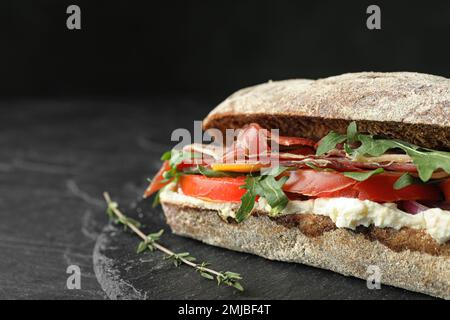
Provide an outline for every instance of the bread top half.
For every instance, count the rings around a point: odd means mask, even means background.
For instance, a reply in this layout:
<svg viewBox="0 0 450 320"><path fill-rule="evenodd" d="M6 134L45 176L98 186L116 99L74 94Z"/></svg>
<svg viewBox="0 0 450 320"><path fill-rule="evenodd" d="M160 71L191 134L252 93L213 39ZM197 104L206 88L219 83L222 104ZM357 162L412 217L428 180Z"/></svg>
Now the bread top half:
<svg viewBox="0 0 450 320"><path fill-rule="evenodd" d="M407 141L423 147L450 151L450 79L432 75L408 72L379 73L373 72L362 72L360 73L350 73L318 80L296 79L280 81L272 81L237 91L216 107L205 119L203 124L205 129L216 128L221 130L239 128L248 123L255 122L268 129L279 129L281 134L319 139L332 130L343 133L351 121L357 121L359 131Z"/></svg>

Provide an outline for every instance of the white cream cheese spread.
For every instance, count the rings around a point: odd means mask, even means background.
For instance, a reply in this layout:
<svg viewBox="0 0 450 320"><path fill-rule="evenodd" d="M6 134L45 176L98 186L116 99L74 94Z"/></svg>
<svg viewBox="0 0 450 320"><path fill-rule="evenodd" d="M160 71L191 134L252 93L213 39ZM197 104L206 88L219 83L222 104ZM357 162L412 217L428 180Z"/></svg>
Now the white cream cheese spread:
<svg viewBox="0 0 450 320"><path fill-rule="evenodd" d="M384 228L388 227L398 230L404 227L409 227L415 229L423 229L434 239L439 243L443 243L450 240L450 211L446 211L438 208L432 208L414 215L405 212L398 209L395 203L388 203L382 204L367 200L361 200L353 198L344 198L324 198L312 199L304 201L290 201L286 207L281 213L281 215L292 214L313 214L327 216L335 223L338 228L346 228L354 230L358 226L368 226L373 225L377 227ZM200 208L213 210L217 210L222 218L230 217L234 218L235 212L240 204L207 201L188 196L178 193L166 188L160 195L162 201L166 200L175 203L182 205L191 205ZM270 207L264 199L260 198L255 204L255 209L261 211L269 213Z"/></svg>

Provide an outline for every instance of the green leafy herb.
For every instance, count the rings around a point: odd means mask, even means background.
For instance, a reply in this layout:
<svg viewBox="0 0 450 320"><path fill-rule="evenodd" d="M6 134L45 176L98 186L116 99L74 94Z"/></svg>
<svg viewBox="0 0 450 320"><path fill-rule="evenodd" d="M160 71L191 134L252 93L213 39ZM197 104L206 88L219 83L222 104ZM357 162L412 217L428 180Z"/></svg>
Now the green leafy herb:
<svg viewBox="0 0 450 320"><path fill-rule="evenodd" d="M162 155L161 159L165 161L169 161L170 170L164 172L162 182L168 182L173 180L176 182L183 173L177 169L178 165L182 163L183 161L201 157L201 155L190 152L179 150L173 150L166 152Z"/></svg>
<svg viewBox="0 0 450 320"><path fill-rule="evenodd" d="M376 169L371 171L357 172L343 172L344 176L348 177L361 182L362 181L364 181L371 177L375 175L380 174L384 172L384 169L382 168L378 168Z"/></svg>
<svg viewBox="0 0 450 320"><path fill-rule="evenodd" d="M199 272L201 276L209 280L214 280L214 276L206 271L206 267L209 266L209 263L205 262L199 263L197 271Z"/></svg>
<svg viewBox="0 0 450 320"><path fill-rule="evenodd" d="M271 208L270 212L272 216L280 213L286 206L288 202L288 198L287 197L282 189L282 187L288 179L289 177L285 176L277 181L273 176L268 176L259 181L256 186L256 194L257 194L266 199Z"/></svg>
<svg viewBox="0 0 450 320"><path fill-rule="evenodd" d="M154 251L154 244L157 240L158 242L164 231L164 230L161 229L160 231L156 233L152 233L148 235L147 234L147 239L140 242L137 249L137 253L141 253L147 250Z"/></svg>
<svg viewBox="0 0 450 320"><path fill-rule="evenodd" d="M265 172L265 175L257 176L255 177L250 175L246 178L245 183L241 188L248 190L241 199L241 205L236 214L235 219L237 222L241 222L247 218L251 213L254 207L256 196L259 196L265 199L271 208L270 215L277 215L285 208L289 200L282 189L282 187L287 181L288 177L283 177L278 180L274 179L288 168L282 167L274 168Z"/></svg>
<svg viewBox="0 0 450 320"><path fill-rule="evenodd" d="M346 153L356 158L359 155L365 155L377 157L385 154L388 150L395 149L403 150L406 154L410 156L417 168L420 179L426 183L431 177L434 171L441 169L450 174L450 152L432 150L420 147L403 141L392 139L377 139L370 135L362 134L358 133L356 122L353 122L347 127L347 136L338 134L332 131L326 136L322 140L317 150L317 155L321 155L326 153L335 148L338 143L347 142L344 146ZM351 149L349 145L356 142L360 142L360 146L355 149Z"/></svg>
<svg viewBox="0 0 450 320"><path fill-rule="evenodd" d="M129 217L123 216L116 216L114 212L118 209L118 204L115 202L111 201L108 206L106 211L108 215L115 224L122 224L125 230L131 225L137 228L138 228L142 225L139 222Z"/></svg>
<svg viewBox="0 0 450 320"><path fill-rule="evenodd" d="M363 144L355 151L361 154L366 154L372 156L379 156L383 154L388 150L397 148L403 150L406 154L410 156L417 169L420 178L423 182L427 182L431 177L434 171L438 169L443 169L445 172L450 173L450 152L439 151L435 151L418 147L418 146L397 140L375 139L372 136L359 134L358 139Z"/></svg>
<svg viewBox="0 0 450 320"><path fill-rule="evenodd" d="M112 201L108 193L106 191L103 195L107 204L106 212L112 220L129 228L143 240L138 244L137 253L141 253L147 250L152 251L157 250L162 252L166 255L166 259L172 260L175 266L179 266L183 264L193 268L200 273L203 278L210 280L216 279L219 285L224 284L235 288L240 291L244 291L244 289L238 280L242 280L240 274L228 271L224 272L220 272L209 268L209 264L205 262L199 264L195 263L196 259L187 252L176 253L162 245L158 242L163 234L163 230L146 235L140 230L140 223L126 216L120 211L116 202Z"/></svg>
<svg viewBox="0 0 450 320"><path fill-rule="evenodd" d="M232 286L239 290L240 291L244 291L242 285L237 281L242 279L243 278L239 274L231 272L225 272L216 277L218 285L222 284L223 283L227 285Z"/></svg>
<svg viewBox="0 0 450 320"><path fill-rule="evenodd" d="M346 153L346 154L350 155L354 155L354 150L350 148L351 147L347 144L349 143L344 143L344 150Z"/></svg>
<svg viewBox="0 0 450 320"><path fill-rule="evenodd" d="M412 176L408 173L405 173L397 179L393 186L394 189L397 190L404 188L410 185L414 184L418 182L417 179Z"/></svg>
<svg viewBox="0 0 450 320"><path fill-rule="evenodd" d="M171 155L172 153L171 151L167 151L161 156L160 160L161 158L161 161L166 161L171 159Z"/></svg>
<svg viewBox="0 0 450 320"><path fill-rule="evenodd" d="M255 177L251 176L248 176L245 181L245 185L240 188L248 190L241 198L241 204L235 215L235 220L239 223L246 219L251 213L254 207L255 202L256 198L255 186L257 182Z"/></svg>
<svg viewBox="0 0 450 320"><path fill-rule="evenodd" d="M333 149L335 149L336 145L343 142L348 138L346 137L348 136L339 134L333 131L331 131L322 139L316 151L316 155L322 155L328 152Z"/></svg>
<svg viewBox="0 0 450 320"><path fill-rule="evenodd" d="M187 261L192 262L196 260L196 258L190 255L189 252L184 252L182 253L173 253L171 254L166 256L165 259L172 260L172 261L176 267L178 267L183 264L183 259Z"/></svg>
<svg viewBox="0 0 450 320"><path fill-rule="evenodd" d="M355 142L357 137L358 131L357 133L357 128L356 121L355 123L354 121L350 123L347 129L347 143L351 144Z"/></svg>

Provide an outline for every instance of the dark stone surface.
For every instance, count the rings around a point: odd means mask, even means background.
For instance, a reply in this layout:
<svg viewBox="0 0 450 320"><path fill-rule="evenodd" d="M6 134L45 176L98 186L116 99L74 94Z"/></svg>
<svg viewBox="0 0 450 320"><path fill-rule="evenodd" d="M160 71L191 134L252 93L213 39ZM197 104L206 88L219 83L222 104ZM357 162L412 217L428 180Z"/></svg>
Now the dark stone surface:
<svg viewBox="0 0 450 320"><path fill-rule="evenodd" d="M125 101L97 100L76 100L4 101L0 103L0 213L2 220L0 227L0 298L52 299L159 298L208 298L212 299L233 298L347 298L414 299L427 297L384 286L380 291L367 291L364 281L348 278L326 271L299 265L268 261L258 257L207 246L195 241L171 235L162 220L160 208L151 212L148 202L139 202L148 178L158 169L160 153L170 148L169 134L177 127L192 128L192 121L203 118L214 102L188 99L162 99ZM157 252L137 255L135 251L138 239L132 235L108 226L101 195L106 189L128 214L134 215L139 206L144 214L140 217L147 225L147 231L166 228L163 243L177 251L189 251L199 259L211 262L216 268L238 272L244 274L246 291L243 295L203 279L185 267L175 268ZM79 265L82 273L81 290L68 290L66 268L70 265Z"/></svg>
<svg viewBox="0 0 450 320"><path fill-rule="evenodd" d="M95 277L92 261L92 254L97 236L107 222L101 193L106 190L126 208L140 199L148 178L158 169L160 154L170 148L170 134L174 128L191 126L192 120L203 118L212 104L190 99L164 99L124 101L116 100L96 99L92 100L19 100L0 101L0 299L20 298L29 299L43 298L78 299L102 299L107 298ZM73 264L80 266L82 275L81 290L70 290L66 289L67 267Z"/></svg>

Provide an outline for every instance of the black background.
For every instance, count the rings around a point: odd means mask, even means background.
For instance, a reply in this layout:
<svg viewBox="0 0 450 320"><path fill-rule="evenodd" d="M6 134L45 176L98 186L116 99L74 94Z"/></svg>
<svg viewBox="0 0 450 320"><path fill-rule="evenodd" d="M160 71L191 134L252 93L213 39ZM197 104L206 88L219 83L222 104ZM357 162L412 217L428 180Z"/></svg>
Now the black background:
<svg viewBox="0 0 450 320"><path fill-rule="evenodd" d="M98 1L3 0L2 32L7 37L2 42L0 57L2 68L0 79L0 95L7 96L123 96L188 95L205 96L220 99L239 88L271 79L296 78L314 78L356 71L414 71L450 76L450 1L422 1L250 1L211 0L169 1ZM366 28L366 7L371 4L379 4L382 12L382 30L371 31ZM80 5L82 13L82 30L74 31L66 29L66 7L71 4Z"/></svg>

